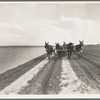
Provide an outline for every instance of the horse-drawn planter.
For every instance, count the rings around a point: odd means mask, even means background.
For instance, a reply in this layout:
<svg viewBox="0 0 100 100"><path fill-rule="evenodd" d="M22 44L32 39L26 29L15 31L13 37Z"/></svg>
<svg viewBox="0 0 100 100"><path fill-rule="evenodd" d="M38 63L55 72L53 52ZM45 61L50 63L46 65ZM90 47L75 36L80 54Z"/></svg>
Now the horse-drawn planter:
<svg viewBox="0 0 100 100"><path fill-rule="evenodd" d="M65 42L62 46L58 43L55 43L56 45L54 50L53 46L52 45L48 45L50 44L45 42L45 46L47 53L47 57L50 59L53 53L55 54L55 49L56 50L56 52L59 58L61 58L65 56L67 56L68 59L71 59L72 53L73 51L75 53L78 59L82 57L82 50L84 43L83 45L83 41L78 41L81 43L77 45L72 45L75 44L70 42L69 44L65 44Z"/></svg>
<svg viewBox="0 0 100 100"><path fill-rule="evenodd" d="M63 57L67 55L67 51L69 50L65 49L63 50L56 50L57 53L59 58Z"/></svg>
<svg viewBox="0 0 100 100"><path fill-rule="evenodd" d="M60 45L58 44L60 43L56 43L56 48L58 55L59 59L60 58L64 56L67 56L69 60L70 58L71 60L71 57L73 49L73 43L65 44L65 42L62 46Z"/></svg>

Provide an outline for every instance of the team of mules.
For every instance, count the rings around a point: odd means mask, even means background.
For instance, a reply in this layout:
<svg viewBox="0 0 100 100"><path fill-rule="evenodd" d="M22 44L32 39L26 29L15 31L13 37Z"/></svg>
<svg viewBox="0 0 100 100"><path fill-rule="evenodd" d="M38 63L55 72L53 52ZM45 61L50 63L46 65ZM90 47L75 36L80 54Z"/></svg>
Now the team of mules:
<svg viewBox="0 0 100 100"><path fill-rule="evenodd" d="M54 52L55 55L55 50L54 50L52 45L49 45L49 41L47 44L45 41L45 48L47 52L47 56L49 60Z"/></svg>
<svg viewBox="0 0 100 100"><path fill-rule="evenodd" d="M82 51L84 44L83 42L85 41L79 41L79 44L77 45L73 45L75 44L71 42L67 44L64 42L63 45L58 44L60 43L55 43L55 50L54 48L51 44L50 46L48 41L48 43L45 42L45 48L47 52L47 57L50 59L52 55L53 54L57 53L59 58L64 57L62 56L67 56L69 60L70 58L71 60L72 53L75 53L77 58L78 58L78 59L82 57Z"/></svg>

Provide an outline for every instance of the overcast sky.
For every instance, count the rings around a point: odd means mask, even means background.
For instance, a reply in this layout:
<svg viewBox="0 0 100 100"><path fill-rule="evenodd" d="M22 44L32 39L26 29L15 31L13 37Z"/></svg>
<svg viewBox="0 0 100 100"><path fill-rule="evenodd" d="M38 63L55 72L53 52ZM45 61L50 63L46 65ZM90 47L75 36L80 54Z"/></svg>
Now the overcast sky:
<svg viewBox="0 0 100 100"><path fill-rule="evenodd" d="M18 3L14 2L16 3L0 3L0 45L44 45L45 41L48 42L53 45L58 42L61 44L65 41L66 43L73 42L76 44L80 41L78 40L84 40L84 43L87 44L96 44L100 43L100 3L86 3L88 2L80 3L72 3L74 2L68 3L49 3L51 2L43 3L30 2L24 3Z"/></svg>

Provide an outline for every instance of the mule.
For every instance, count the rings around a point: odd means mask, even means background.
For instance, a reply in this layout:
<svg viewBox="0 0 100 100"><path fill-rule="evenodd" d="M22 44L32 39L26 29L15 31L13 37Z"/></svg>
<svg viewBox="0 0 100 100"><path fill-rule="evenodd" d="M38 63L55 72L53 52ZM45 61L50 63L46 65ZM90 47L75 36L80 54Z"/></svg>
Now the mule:
<svg viewBox="0 0 100 100"><path fill-rule="evenodd" d="M53 53L55 54L55 50L54 50L52 45L49 45L49 41L47 44L45 41L45 46L44 46L46 50L48 59L50 60Z"/></svg>
<svg viewBox="0 0 100 100"><path fill-rule="evenodd" d="M59 43L55 43L56 45L56 50L58 54L58 57L61 58L65 53L63 50L63 45L62 47Z"/></svg>
<svg viewBox="0 0 100 100"><path fill-rule="evenodd" d="M71 43L67 44L66 43L68 55L68 59L71 59L72 54L73 50L73 45L74 43L69 42Z"/></svg>
<svg viewBox="0 0 100 100"><path fill-rule="evenodd" d="M76 57L78 57L78 59L82 57L82 52L83 54L82 50L84 45L83 41L84 43L84 40L82 41L79 40L79 44L74 46L74 52L76 53Z"/></svg>

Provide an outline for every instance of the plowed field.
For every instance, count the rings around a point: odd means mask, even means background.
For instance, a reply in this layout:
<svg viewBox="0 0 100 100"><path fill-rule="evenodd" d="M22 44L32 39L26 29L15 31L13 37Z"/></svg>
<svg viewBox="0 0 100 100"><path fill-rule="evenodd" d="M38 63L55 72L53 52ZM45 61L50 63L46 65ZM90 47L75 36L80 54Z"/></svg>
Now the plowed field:
<svg viewBox="0 0 100 100"><path fill-rule="evenodd" d="M57 54L52 56L52 57L49 61L45 54L30 61L13 69L9 70L4 73L3 72L0 76L0 94L8 95L11 94L21 94L25 95L42 94L59 94L57 95L64 94L100 94L100 52L100 47L98 46L85 46L83 49L83 54L82 58L78 59L74 53L72 55L72 59L70 60L68 60L66 56L61 58L60 60L57 55Z"/></svg>

